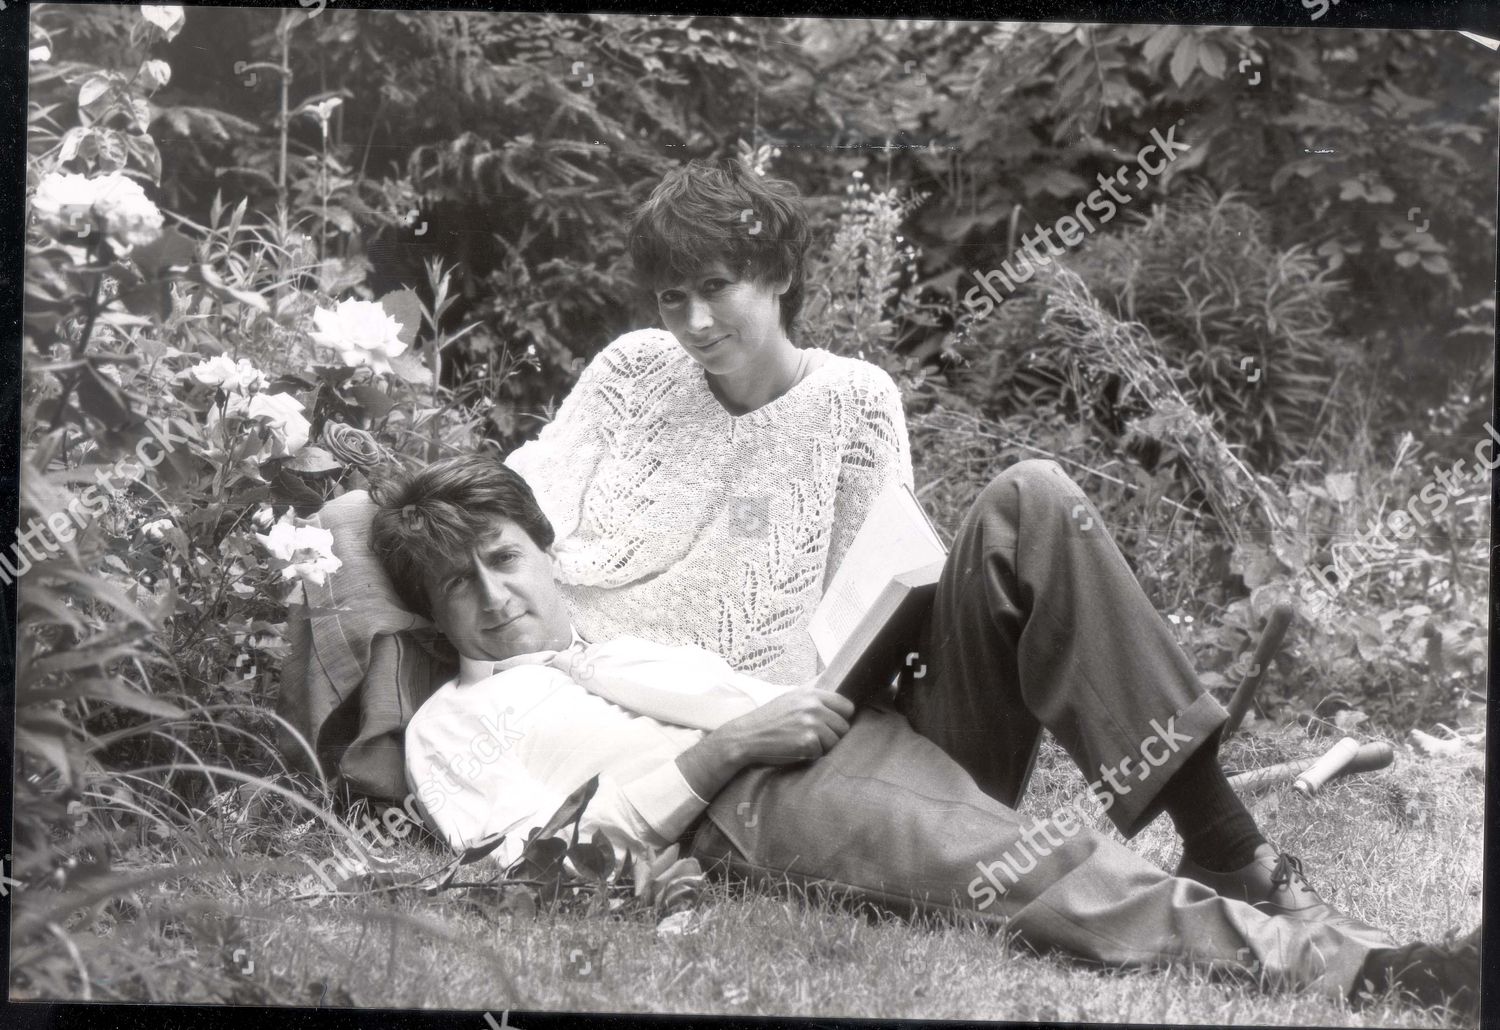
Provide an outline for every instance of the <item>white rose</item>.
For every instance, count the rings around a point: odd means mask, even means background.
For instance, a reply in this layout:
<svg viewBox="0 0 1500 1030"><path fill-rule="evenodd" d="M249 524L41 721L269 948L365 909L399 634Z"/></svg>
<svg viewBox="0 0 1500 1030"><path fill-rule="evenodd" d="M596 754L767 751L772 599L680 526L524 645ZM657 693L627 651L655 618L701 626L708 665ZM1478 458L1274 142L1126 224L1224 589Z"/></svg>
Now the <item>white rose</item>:
<svg viewBox="0 0 1500 1030"><path fill-rule="evenodd" d="M407 345L399 339L402 325L378 303L351 299L341 302L335 310L318 309L313 312L317 328L309 334L314 343L337 350L342 361L349 366L368 365L378 372L392 372L389 359L405 351Z"/></svg>
<svg viewBox="0 0 1500 1030"><path fill-rule="evenodd" d="M163 223L161 212L145 195L138 183L118 172L95 178L69 173L49 173L41 182L32 198L32 209L41 225L49 234L61 240L71 240L79 233L97 228L123 249L152 242L160 236Z"/></svg>
<svg viewBox="0 0 1500 1030"><path fill-rule="evenodd" d="M269 505L261 505L251 516L251 521L255 528L264 530L272 527L275 521L274 511Z"/></svg>
<svg viewBox="0 0 1500 1030"><path fill-rule="evenodd" d="M241 358L236 362L223 354L202 362L178 373L176 378L222 388L226 394L239 393L249 393L264 389L267 384L267 376L250 363L248 359Z"/></svg>
<svg viewBox="0 0 1500 1030"><path fill-rule="evenodd" d="M112 173L95 180L99 185L99 194L94 204L95 215L102 223L102 228L111 239L127 247L152 243L162 234L163 217L156 205L147 198L140 185L134 180L122 174Z"/></svg>
<svg viewBox="0 0 1500 1030"><path fill-rule="evenodd" d="M36 47L30 48L28 55L28 63L44 63L50 61L51 57L50 45L41 45Z"/></svg>
<svg viewBox="0 0 1500 1030"><path fill-rule="evenodd" d="M290 394L276 394L258 393L249 396L237 393L229 395L225 407L225 415L237 415L258 421L269 426L272 435L273 447L270 457L283 457L295 454L307 444L310 432L310 423L302 414L303 404ZM207 425L211 427L218 422L218 409L213 407L210 411Z"/></svg>
<svg viewBox="0 0 1500 1030"><path fill-rule="evenodd" d="M292 563L282 570L282 577L288 580L300 578L320 586L325 584L327 574L337 571L343 563L333 553L333 538L330 530L296 524L290 512L274 525L268 535L256 534L269 553L281 560Z"/></svg>
<svg viewBox="0 0 1500 1030"><path fill-rule="evenodd" d="M181 30L185 21L183 6L169 5L141 5L140 10L143 18L147 21L161 29L168 41L174 38Z"/></svg>
<svg viewBox="0 0 1500 1030"><path fill-rule="evenodd" d="M45 231L57 238L72 237L86 225L92 228L92 206L98 191L93 181L85 175L53 172L44 177L31 199L33 213Z"/></svg>

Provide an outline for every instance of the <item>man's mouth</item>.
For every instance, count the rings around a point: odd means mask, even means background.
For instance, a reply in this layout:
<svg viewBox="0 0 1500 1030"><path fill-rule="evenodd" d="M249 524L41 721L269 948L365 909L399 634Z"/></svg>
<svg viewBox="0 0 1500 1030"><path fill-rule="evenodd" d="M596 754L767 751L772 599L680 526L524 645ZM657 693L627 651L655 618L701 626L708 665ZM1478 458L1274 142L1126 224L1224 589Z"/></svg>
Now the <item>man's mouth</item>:
<svg viewBox="0 0 1500 1030"><path fill-rule="evenodd" d="M502 630L522 617L525 613L521 612L486 628L486 632L494 632Z"/></svg>

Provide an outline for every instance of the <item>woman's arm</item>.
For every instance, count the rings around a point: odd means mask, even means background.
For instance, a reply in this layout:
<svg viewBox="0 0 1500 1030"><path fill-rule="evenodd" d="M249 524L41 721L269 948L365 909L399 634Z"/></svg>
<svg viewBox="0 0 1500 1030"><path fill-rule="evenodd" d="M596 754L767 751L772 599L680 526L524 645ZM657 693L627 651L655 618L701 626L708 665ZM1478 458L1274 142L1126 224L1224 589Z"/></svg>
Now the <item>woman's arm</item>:
<svg viewBox="0 0 1500 1030"><path fill-rule="evenodd" d="M537 438L514 449L504 462L528 482L560 541L569 536L578 528L584 494L608 448L609 430L618 426L618 402L634 385L629 371L637 364L641 351L660 346L659 330L643 330L625 334L610 343L587 365L549 423L543 427Z"/></svg>
<svg viewBox="0 0 1500 1030"><path fill-rule="evenodd" d="M907 430L899 390L887 374L874 366L866 365L860 381L853 385L853 402L841 442L841 465L834 506L834 517L823 584L825 589L836 572L875 499L892 482L914 485Z"/></svg>

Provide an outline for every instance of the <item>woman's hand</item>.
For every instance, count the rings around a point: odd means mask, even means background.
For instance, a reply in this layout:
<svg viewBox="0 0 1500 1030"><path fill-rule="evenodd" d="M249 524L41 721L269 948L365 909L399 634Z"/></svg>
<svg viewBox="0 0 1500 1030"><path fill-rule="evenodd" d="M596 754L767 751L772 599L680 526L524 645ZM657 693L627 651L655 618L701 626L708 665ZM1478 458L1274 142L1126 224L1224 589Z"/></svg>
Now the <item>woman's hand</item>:
<svg viewBox="0 0 1500 1030"><path fill-rule="evenodd" d="M678 756L676 763L691 788L701 797L709 800L741 769L751 764L784 765L821 757L847 733L856 707L852 701L829 691L801 687L778 696L745 715L725 723Z"/></svg>

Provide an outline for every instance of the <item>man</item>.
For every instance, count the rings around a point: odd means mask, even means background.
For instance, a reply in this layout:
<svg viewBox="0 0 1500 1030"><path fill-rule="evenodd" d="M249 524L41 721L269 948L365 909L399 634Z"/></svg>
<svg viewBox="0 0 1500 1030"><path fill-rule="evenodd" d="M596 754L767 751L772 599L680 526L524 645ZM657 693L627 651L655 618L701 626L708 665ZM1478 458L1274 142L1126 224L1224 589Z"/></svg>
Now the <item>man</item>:
<svg viewBox="0 0 1500 1030"><path fill-rule="evenodd" d="M1274 862L1271 905L1258 907L1186 877L1174 877L1062 814L1028 826L897 711L854 706L817 686L779 688L736 673L710 652L631 639L586 643L575 634L551 573L552 530L523 479L493 458L475 455L442 461L379 487L370 543L406 606L432 620L462 657L459 676L438 690L412 718L406 737L408 779L436 830L455 847L506 834L500 857L510 859L567 795L597 773L601 784L584 817L584 830L605 829L615 844L642 853L691 836L690 853L747 875L835 887L895 909L963 912L1004 925L1032 945L1119 966L1185 964L1259 972L1269 984L1354 998L1398 987L1425 1003L1478 1009L1478 930L1456 947L1394 946L1379 930L1335 913L1310 891L1292 862ZM1094 789L1107 811L1161 768L1158 799L1191 764L1166 760L1191 737L1169 719L1136 752L1102 770ZM962 539L953 555L966 562Z"/></svg>

